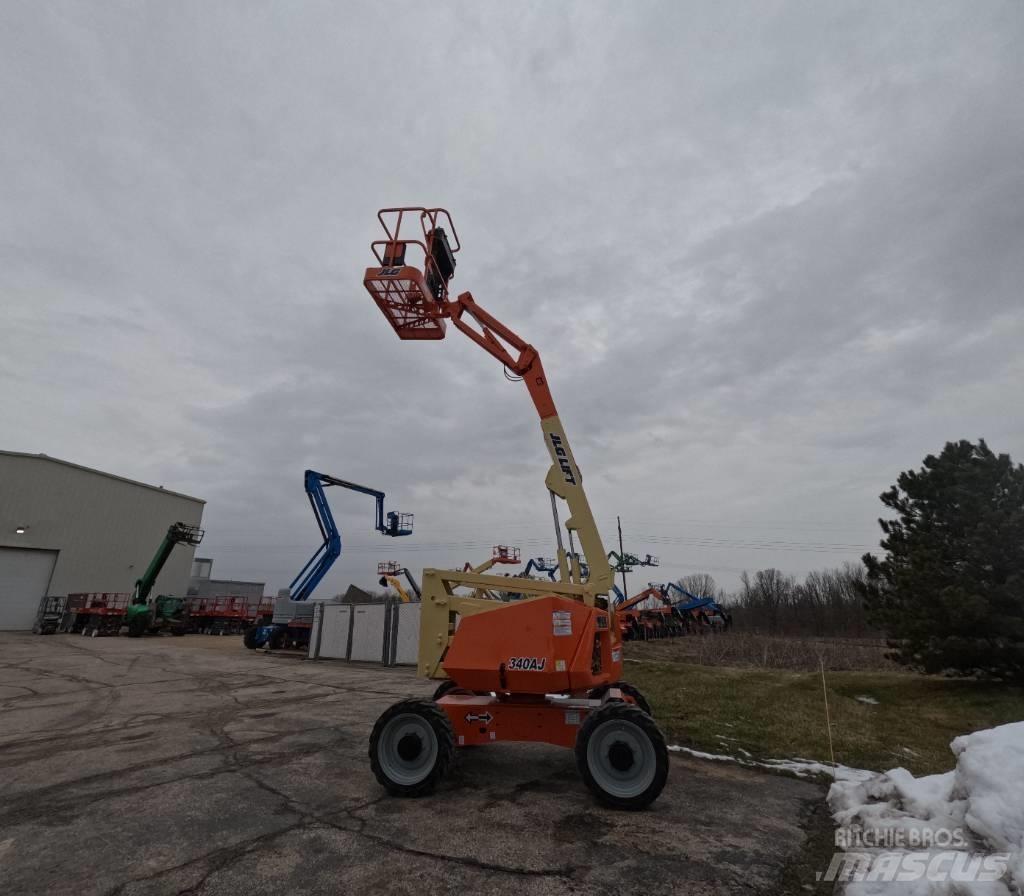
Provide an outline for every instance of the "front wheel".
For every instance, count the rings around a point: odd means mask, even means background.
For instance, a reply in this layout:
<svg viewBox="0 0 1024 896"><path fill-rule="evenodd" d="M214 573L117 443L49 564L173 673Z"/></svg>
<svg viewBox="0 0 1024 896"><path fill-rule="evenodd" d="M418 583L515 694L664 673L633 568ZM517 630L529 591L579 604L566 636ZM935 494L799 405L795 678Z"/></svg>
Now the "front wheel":
<svg viewBox="0 0 1024 896"><path fill-rule="evenodd" d="M586 785L600 802L612 808L630 810L644 809L654 801L665 786L668 772L668 755L663 735L652 718L636 706L616 701L607 704L587 717L577 737L575 751L577 766Z"/></svg>
<svg viewBox="0 0 1024 896"><path fill-rule="evenodd" d="M385 711L376 722L370 737L369 752L373 772L379 783L393 796L416 797L432 792L447 771L454 757L455 735L447 715L431 701L411 699L398 702Z"/></svg>

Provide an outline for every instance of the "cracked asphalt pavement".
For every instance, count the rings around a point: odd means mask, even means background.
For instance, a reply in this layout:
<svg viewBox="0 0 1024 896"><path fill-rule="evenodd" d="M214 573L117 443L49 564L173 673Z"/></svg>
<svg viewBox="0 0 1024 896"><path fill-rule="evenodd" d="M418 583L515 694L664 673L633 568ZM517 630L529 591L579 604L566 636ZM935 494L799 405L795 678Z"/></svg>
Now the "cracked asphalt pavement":
<svg viewBox="0 0 1024 896"><path fill-rule="evenodd" d="M410 671L246 651L238 637L91 638L0 633L0 887L4 894L141 896L147 894L388 893L643 894L780 894L787 869L798 861L824 794L822 785L673 755L668 785L649 812L620 814L598 807L582 784L570 751L543 745L504 744L462 751L455 768L435 795L414 801L387 797L371 774L366 745L373 722L385 707L403 696L430 696L433 686Z"/></svg>

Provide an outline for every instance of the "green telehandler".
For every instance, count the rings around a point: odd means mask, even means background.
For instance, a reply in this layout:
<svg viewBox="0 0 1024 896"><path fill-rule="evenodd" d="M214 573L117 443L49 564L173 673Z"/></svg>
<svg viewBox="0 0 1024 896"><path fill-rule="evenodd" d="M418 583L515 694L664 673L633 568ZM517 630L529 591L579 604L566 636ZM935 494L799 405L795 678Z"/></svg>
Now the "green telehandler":
<svg viewBox="0 0 1024 896"><path fill-rule="evenodd" d="M188 627L188 612L185 598L166 595L160 595L151 600L150 595L157 578L176 544L200 545L205 530L180 522L172 524L143 576L136 581L132 598L126 612L126 621L129 636L138 637L147 634L166 631L174 635L184 635Z"/></svg>

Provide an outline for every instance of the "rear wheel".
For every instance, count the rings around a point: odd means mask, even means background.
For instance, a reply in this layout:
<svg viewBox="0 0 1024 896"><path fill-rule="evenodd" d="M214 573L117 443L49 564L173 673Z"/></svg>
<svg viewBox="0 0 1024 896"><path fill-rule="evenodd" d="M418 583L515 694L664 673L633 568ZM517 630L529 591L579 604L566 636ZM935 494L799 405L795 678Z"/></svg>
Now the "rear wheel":
<svg viewBox="0 0 1024 896"><path fill-rule="evenodd" d="M398 702L385 711L376 722L370 737L369 754L373 772L379 783L393 796L416 797L432 792L451 764L455 748L455 735L447 715L431 701L411 699Z"/></svg>
<svg viewBox="0 0 1024 896"><path fill-rule="evenodd" d="M637 707L616 701L607 704L587 717L577 737L575 752L577 765L586 785L600 802L613 809L640 810L651 804L665 787L668 771L668 755L663 736L652 718Z"/></svg>
<svg viewBox="0 0 1024 896"><path fill-rule="evenodd" d="M246 648L251 649L255 649L257 646L257 638L259 627L255 625L253 625L246 630L243 636L243 643Z"/></svg>
<svg viewBox="0 0 1024 896"><path fill-rule="evenodd" d="M148 628L148 620L145 615L139 614L130 618L128 625L128 634L132 637L139 637L144 635Z"/></svg>

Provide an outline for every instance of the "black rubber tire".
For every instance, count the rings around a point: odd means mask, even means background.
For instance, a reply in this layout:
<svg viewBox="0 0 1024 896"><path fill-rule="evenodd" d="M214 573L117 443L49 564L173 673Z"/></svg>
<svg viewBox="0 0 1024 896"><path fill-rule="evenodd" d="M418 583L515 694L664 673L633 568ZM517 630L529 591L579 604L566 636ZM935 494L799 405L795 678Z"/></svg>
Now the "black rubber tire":
<svg viewBox="0 0 1024 896"><path fill-rule="evenodd" d="M372 770L378 782L393 796L413 798L432 793L453 762L455 751L455 734L447 715L431 701L416 699L407 699L394 704L379 717L374 726L369 740L369 754ZM428 774L416 783L406 784L392 779L382 766L378 752L382 735L389 723L396 717L409 714L417 715L426 722L436 738L436 756Z"/></svg>
<svg viewBox="0 0 1024 896"><path fill-rule="evenodd" d="M128 635L131 637L140 637L146 634L148 627L148 622L143 616L134 616L131 620L128 626Z"/></svg>
<svg viewBox="0 0 1024 896"><path fill-rule="evenodd" d="M575 748L575 756L578 769L586 785L600 803L611 808L633 811L645 809L659 796L667 781L669 758L663 735L653 719L636 706L614 700L587 716L577 736ZM609 722L634 726L636 735L645 739L649 742L653 755L654 769L652 779L642 792L627 796L616 794L605 789L592 773L588 759L588 749L592 739L602 726Z"/></svg>
<svg viewBox="0 0 1024 896"><path fill-rule="evenodd" d="M252 650L256 649L256 639L259 626L253 625L245 630L243 637L243 643L246 648Z"/></svg>
<svg viewBox="0 0 1024 896"><path fill-rule="evenodd" d="M603 685L593 689L588 694L588 699L599 699L603 697L611 687L617 688L632 699L639 708L653 719L654 715L649 703L645 697L639 689L624 681L620 681L610 685Z"/></svg>
<svg viewBox="0 0 1024 896"><path fill-rule="evenodd" d="M271 650L279 650L284 648L287 640L287 631L277 628L271 632L267 643Z"/></svg>

